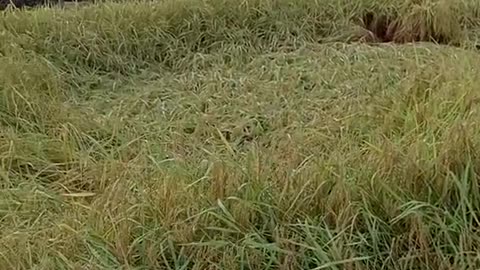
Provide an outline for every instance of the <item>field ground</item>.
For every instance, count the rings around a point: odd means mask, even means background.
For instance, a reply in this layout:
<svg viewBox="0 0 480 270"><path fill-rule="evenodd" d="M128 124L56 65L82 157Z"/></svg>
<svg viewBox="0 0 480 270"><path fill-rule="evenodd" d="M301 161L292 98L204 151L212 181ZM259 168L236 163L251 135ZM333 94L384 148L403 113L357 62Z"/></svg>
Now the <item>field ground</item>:
<svg viewBox="0 0 480 270"><path fill-rule="evenodd" d="M332 0L302 1L169 0L158 2L98 4L77 9L44 9L4 12L0 28L0 269L475 269L480 267L480 184L480 56L476 46L480 25L480 4L475 1L363 1ZM377 37L374 30L357 23L367 13L391 15L396 24L395 42L368 44ZM420 42L408 43L409 37ZM437 35L436 42L426 42Z"/></svg>

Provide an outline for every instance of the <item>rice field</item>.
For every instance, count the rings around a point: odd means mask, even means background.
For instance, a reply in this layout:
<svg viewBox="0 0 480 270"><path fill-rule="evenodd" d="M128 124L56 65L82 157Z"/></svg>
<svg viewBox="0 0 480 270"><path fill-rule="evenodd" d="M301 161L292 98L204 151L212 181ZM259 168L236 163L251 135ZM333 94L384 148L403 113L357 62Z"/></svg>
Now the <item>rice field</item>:
<svg viewBox="0 0 480 270"><path fill-rule="evenodd" d="M32 9L3 11L0 27L0 269L476 269L480 267L480 154L480 52L480 1L412 0L405 1L289 0L161 0L94 3L66 9L40 7Z"/></svg>

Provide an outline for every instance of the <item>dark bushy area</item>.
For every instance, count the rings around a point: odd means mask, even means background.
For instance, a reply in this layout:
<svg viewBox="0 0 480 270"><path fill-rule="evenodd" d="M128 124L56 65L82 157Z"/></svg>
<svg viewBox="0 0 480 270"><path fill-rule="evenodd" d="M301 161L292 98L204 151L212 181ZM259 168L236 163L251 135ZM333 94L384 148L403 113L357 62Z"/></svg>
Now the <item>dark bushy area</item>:
<svg viewBox="0 0 480 270"><path fill-rule="evenodd" d="M7 8L20 9L38 7L64 6L65 3L74 2L86 2L90 0L0 0L0 10L6 10ZM89 1L92 2L94 1Z"/></svg>

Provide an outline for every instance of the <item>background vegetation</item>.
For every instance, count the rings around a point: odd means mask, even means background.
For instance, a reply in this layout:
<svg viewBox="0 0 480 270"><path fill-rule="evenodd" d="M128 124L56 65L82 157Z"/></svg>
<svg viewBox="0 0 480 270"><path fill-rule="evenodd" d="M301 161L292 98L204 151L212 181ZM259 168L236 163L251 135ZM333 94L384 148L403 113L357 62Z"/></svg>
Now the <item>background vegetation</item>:
<svg viewBox="0 0 480 270"><path fill-rule="evenodd" d="M54 8L4 12L0 25L0 265L2 269L470 269L479 267L480 154L480 108L480 60L476 46L480 27L480 2L472 0L454 1L432 1L268 0L167 0L156 2L109 2L64 10ZM385 43L387 29L393 42Z"/></svg>

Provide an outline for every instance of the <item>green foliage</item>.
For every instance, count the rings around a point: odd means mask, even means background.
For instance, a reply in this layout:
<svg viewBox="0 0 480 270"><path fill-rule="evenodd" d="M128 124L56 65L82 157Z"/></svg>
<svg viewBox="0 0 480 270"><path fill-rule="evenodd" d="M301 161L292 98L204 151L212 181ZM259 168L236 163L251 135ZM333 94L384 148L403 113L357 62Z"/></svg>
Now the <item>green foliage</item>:
<svg viewBox="0 0 480 270"><path fill-rule="evenodd" d="M478 267L479 185L480 143L479 102L480 62L475 46L479 14L477 1L336 1L332 0L298 1L171 0L156 2L106 3L64 10L46 9L8 12L1 19L0 36L0 265L10 269L437 269L468 269ZM440 32L457 47L427 43L370 45L352 42L365 12L390 15L401 25L399 34L430 36Z"/></svg>

